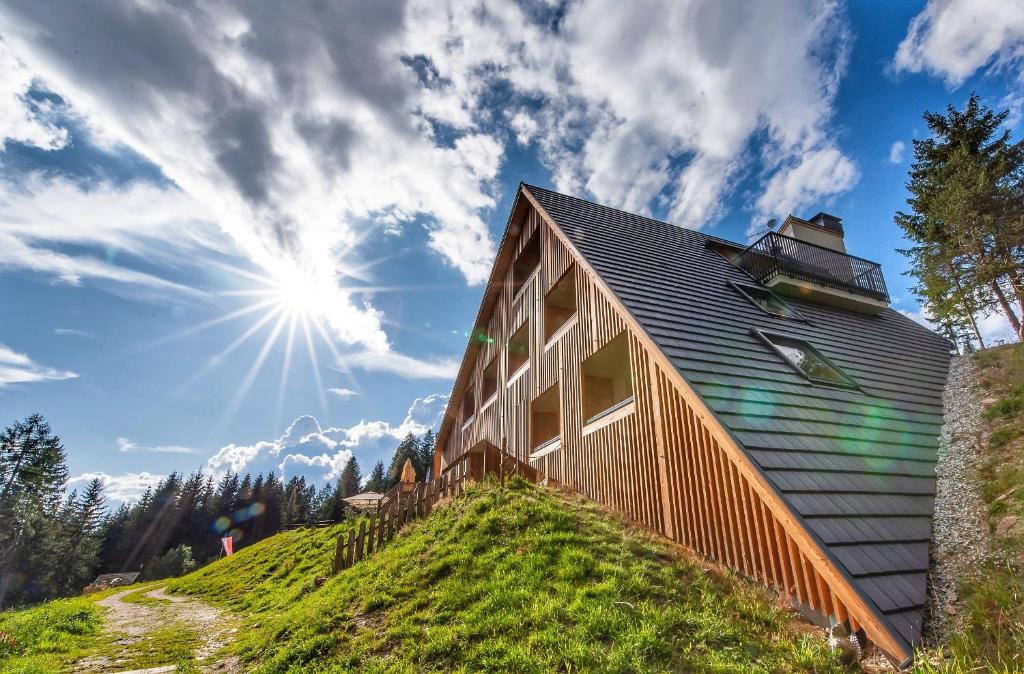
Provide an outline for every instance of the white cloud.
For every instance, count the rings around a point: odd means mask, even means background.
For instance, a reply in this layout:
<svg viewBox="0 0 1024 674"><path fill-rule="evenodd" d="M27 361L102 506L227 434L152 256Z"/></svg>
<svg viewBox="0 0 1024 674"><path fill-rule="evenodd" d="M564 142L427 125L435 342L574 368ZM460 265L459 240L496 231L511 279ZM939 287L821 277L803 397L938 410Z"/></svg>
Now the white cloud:
<svg viewBox="0 0 1024 674"><path fill-rule="evenodd" d="M0 38L0 151L4 151L7 141L14 141L48 150L58 149L65 146L68 140L67 130L62 128L47 118L49 104L42 101L31 101L27 95L33 83L33 76L30 70L12 54L4 41Z"/></svg>
<svg viewBox="0 0 1024 674"><path fill-rule="evenodd" d="M447 358L433 360L419 359L395 352L365 351L344 355L338 365L341 370L346 371L352 368L396 374L408 379L454 379L458 372L459 362L453 359Z"/></svg>
<svg viewBox="0 0 1024 674"><path fill-rule="evenodd" d="M77 378L77 374L71 371L44 366L34 362L29 356L15 351L0 342L0 389L13 384L30 383L63 380Z"/></svg>
<svg viewBox="0 0 1024 674"><path fill-rule="evenodd" d="M19 58L47 85L66 99L98 134L138 151L217 216L217 220L256 263L264 267L297 266L326 283L338 283L353 265L346 255L358 236L357 223L371 217L411 223L418 214L426 217L433 247L472 282L484 281L494 246L478 211L495 205L492 182L503 152L498 139L470 130L450 144L435 137L425 115L448 119L464 128L472 125L455 100L420 80L405 60L406 3L395 0L367 3L352 0L317 7L316 15L270 1L235 7L211 3L196 5L142 5L124 0L96 8L50 13L31 1L10 3L0 18L0 29ZM154 55L151 59L135 58L141 50ZM345 311L358 314L360 308L350 304Z"/></svg>
<svg viewBox="0 0 1024 674"><path fill-rule="evenodd" d="M118 437L116 440L118 451L124 453L133 452L156 453L179 454L200 454L198 449L177 445L142 446L124 437Z"/></svg>
<svg viewBox="0 0 1024 674"><path fill-rule="evenodd" d="M807 152L794 163L780 170L769 180L764 192L755 204L760 214L752 220L760 224L768 214L791 213L823 202L832 196L852 188L859 179L859 169L835 147L827 147Z"/></svg>
<svg viewBox="0 0 1024 674"><path fill-rule="evenodd" d="M516 140L521 146L527 146L537 133L539 129L539 125L530 113L524 110L519 110L509 118L509 126L515 134Z"/></svg>
<svg viewBox="0 0 1024 674"><path fill-rule="evenodd" d="M344 400L360 394L358 392L347 388L332 387L326 389L326 392L330 393L335 396Z"/></svg>
<svg viewBox="0 0 1024 674"><path fill-rule="evenodd" d="M925 8L910 21L907 34L900 44L893 60L893 68L897 71L919 72L926 71L941 77L951 86L957 86L977 71L988 66L1014 73L1021 79L1020 67L1024 61L1024 4L1016 0L929 0Z"/></svg>
<svg viewBox="0 0 1024 674"><path fill-rule="evenodd" d="M903 141L897 140L892 145L889 152L888 161L893 164L899 164L903 162L906 145Z"/></svg>
<svg viewBox="0 0 1024 674"><path fill-rule="evenodd" d="M978 321L978 327L987 346L992 346L998 344L1016 342L1017 340L1013 330L1005 316L1001 313L997 312L993 312L987 316L981 317Z"/></svg>
<svg viewBox="0 0 1024 674"><path fill-rule="evenodd" d="M398 424L380 420L370 421L363 420L348 428L322 428L316 418L308 415L296 418L282 436L274 441L262 441L249 445L230 444L222 448L207 461L208 468L215 474L229 472L265 472L271 470L282 473L286 479L300 474L315 481L336 480L349 457L356 456L365 473L377 459L387 461L399 441L409 433L420 435L437 426L448 399L446 395L434 394L415 399L410 406L404 419Z"/></svg>
<svg viewBox="0 0 1024 674"><path fill-rule="evenodd" d="M54 334L62 336L74 336L91 339L97 337L94 333L80 329L68 328L54 328Z"/></svg>
<svg viewBox="0 0 1024 674"><path fill-rule="evenodd" d="M987 347L999 344L1016 342L1017 338L1009 322L1002 313L993 311L987 315L976 317L978 328ZM934 331L938 328L932 321L932 317L923 307L915 310L898 310L904 315L914 320L924 326Z"/></svg>
<svg viewBox="0 0 1024 674"><path fill-rule="evenodd" d="M17 187L8 180L0 180L0 268L22 269L50 276L59 282L76 285L87 279L137 286L160 292L198 296L203 294L188 286L118 264L115 258L119 255L166 265L181 261L180 254L184 251L226 250L226 242L212 231L201 205L176 189L164 189L145 183L117 186L101 183L86 189L66 179L39 174L24 175ZM67 244L102 249L106 257L62 252L59 246Z"/></svg>
<svg viewBox="0 0 1024 674"><path fill-rule="evenodd" d="M83 473L69 479L69 485L73 488L79 488L98 478L104 483L104 494L109 502L112 501L122 503L134 501L141 497L147 489L154 487L167 476L147 472L133 473L123 473L119 475L110 475L101 471Z"/></svg>

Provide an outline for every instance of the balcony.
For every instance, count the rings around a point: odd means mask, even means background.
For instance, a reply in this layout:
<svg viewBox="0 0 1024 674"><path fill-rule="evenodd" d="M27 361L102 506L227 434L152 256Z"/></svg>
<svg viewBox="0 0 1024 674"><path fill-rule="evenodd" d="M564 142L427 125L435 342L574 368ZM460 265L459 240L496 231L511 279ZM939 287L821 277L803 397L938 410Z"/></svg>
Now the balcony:
<svg viewBox="0 0 1024 674"><path fill-rule="evenodd" d="M748 247L733 259L734 264L765 285L778 291L870 313L877 313L888 306L889 298L880 265L876 263L770 231Z"/></svg>

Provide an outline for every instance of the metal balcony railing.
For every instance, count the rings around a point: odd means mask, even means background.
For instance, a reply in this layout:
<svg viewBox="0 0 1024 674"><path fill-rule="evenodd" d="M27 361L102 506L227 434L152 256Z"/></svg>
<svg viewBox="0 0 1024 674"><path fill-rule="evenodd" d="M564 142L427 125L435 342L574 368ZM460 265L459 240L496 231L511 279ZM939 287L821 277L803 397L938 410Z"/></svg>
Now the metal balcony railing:
<svg viewBox="0 0 1024 674"><path fill-rule="evenodd" d="M799 240L774 232L769 232L752 244L735 259L735 264L762 283L767 283L776 276L783 275L811 283L852 293L888 303L889 298L880 265L870 261Z"/></svg>

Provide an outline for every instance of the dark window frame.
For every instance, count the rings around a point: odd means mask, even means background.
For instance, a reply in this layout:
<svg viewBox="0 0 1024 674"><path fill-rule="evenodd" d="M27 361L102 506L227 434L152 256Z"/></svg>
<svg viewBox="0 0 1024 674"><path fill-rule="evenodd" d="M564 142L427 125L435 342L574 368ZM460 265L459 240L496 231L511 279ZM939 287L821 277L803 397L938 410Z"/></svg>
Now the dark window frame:
<svg viewBox="0 0 1024 674"><path fill-rule="evenodd" d="M784 300L777 294L768 288L750 283L740 283L730 280L726 282L744 298L764 313L773 317L807 323L807 319L789 303ZM769 310L764 307L753 297L746 290L747 288L767 293L780 303L786 307L792 312L793 316L777 313Z"/></svg>
<svg viewBox="0 0 1024 674"><path fill-rule="evenodd" d="M781 334L752 329L753 333L758 337L791 368L811 383L842 389L861 391L860 387L857 382L840 367L832 361L811 343L806 340ZM774 342L773 339L798 343L808 350L829 367L839 374L843 381L838 381L831 379L813 376L809 374L795 362Z"/></svg>
<svg viewBox="0 0 1024 674"><path fill-rule="evenodd" d="M515 329L507 340L505 346L506 368L506 386L508 386L517 379L521 372L529 368L532 346L532 332L531 319L528 317ZM510 357L511 353L510 347L515 337L525 328L526 330L525 336L526 348L524 361L518 366L513 368Z"/></svg>
<svg viewBox="0 0 1024 674"><path fill-rule="evenodd" d="M570 264L566 270L544 295L542 307L539 313L543 323L544 339L545 345L550 345L555 338L573 321L578 319L579 313L579 299L576 284L575 264ZM548 308L549 299L559 288L562 284L571 280L572 286L573 312L553 330L549 331Z"/></svg>
<svg viewBox="0 0 1024 674"><path fill-rule="evenodd" d="M584 418L583 423L584 427L605 417L627 406L635 400L636 392L635 383L632 379L632 355L629 347L628 332L623 330L584 359L580 365L580 394L581 414ZM628 385L629 393L621 399L616 401L604 408L596 411L588 408L593 404L592 396L593 394L587 382L588 378L587 365L592 359L621 338L624 340L626 352L625 367L625 381Z"/></svg>

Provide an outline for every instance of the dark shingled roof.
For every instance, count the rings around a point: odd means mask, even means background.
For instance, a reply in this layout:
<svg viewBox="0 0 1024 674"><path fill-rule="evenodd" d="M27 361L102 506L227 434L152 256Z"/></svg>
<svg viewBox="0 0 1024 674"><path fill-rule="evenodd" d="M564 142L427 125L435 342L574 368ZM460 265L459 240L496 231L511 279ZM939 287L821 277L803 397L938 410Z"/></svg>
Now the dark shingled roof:
<svg viewBox="0 0 1024 674"><path fill-rule="evenodd" d="M942 395L950 359L950 343L891 308L871 316L813 302L785 297L807 322L771 317L742 296L726 282L753 283L749 277L706 246L712 236L527 185L529 190L752 459L840 569L844 569L862 595L875 604L895 631L912 644L920 641L935 487L937 439L942 419ZM751 331L755 329L807 341L857 382L859 391L810 383Z"/></svg>

